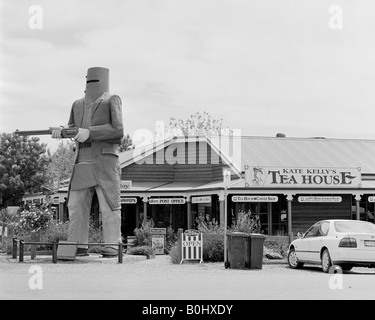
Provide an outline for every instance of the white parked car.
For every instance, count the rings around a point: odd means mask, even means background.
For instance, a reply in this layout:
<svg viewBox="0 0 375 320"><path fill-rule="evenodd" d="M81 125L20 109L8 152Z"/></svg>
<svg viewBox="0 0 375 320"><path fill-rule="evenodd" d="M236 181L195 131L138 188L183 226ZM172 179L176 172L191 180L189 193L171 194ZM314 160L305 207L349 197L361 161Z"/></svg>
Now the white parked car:
<svg viewBox="0 0 375 320"><path fill-rule="evenodd" d="M356 220L323 220L316 223L312 226L302 235L290 243L288 250L288 262L290 267L294 269L302 268L304 264L316 264L321 265L324 272L328 272L332 265L339 265L343 270L347 271L351 269L355 266L375 267L375 225L369 222Z"/></svg>

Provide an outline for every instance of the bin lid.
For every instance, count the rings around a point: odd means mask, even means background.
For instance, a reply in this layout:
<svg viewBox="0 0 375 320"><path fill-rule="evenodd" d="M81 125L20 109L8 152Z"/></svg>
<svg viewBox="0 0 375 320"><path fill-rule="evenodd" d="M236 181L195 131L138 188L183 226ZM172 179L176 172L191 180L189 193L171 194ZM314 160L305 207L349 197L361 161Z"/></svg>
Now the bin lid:
<svg viewBox="0 0 375 320"><path fill-rule="evenodd" d="M265 235L257 233L251 233L249 234L250 238L260 238L265 239L266 237Z"/></svg>
<svg viewBox="0 0 375 320"><path fill-rule="evenodd" d="M243 232L230 232L226 234L229 236L236 237L249 237L250 234Z"/></svg>

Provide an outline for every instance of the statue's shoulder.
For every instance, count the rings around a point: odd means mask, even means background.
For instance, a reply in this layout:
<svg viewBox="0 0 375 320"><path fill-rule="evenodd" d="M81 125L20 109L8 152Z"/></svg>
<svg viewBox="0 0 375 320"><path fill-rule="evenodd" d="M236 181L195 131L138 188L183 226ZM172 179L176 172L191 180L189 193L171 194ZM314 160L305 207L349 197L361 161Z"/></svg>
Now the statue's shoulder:
<svg viewBox="0 0 375 320"><path fill-rule="evenodd" d="M84 98L80 98L80 99L74 101L72 105L73 108L80 106L83 104Z"/></svg>
<svg viewBox="0 0 375 320"><path fill-rule="evenodd" d="M122 103L120 96L115 94L110 94L109 101L112 105L121 105Z"/></svg>

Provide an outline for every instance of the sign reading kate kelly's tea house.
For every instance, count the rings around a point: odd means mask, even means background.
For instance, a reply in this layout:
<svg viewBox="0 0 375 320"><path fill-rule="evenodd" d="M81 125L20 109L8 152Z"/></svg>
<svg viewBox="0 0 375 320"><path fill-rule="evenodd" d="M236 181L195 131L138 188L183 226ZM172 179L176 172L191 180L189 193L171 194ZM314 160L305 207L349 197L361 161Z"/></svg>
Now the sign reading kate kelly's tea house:
<svg viewBox="0 0 375 320"><path fill-rule="evenodd" d="M245 187L274 187L319 188L361 188L361 168L329 168L305 167L301 168L289 167L273 167L249 166L245 165Z"/></svg>

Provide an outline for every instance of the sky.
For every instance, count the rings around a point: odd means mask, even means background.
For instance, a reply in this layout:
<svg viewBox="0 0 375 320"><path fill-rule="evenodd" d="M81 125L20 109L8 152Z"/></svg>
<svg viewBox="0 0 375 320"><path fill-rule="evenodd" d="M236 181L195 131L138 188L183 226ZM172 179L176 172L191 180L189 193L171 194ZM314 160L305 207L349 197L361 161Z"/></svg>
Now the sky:
<svg viewBox="0 0 375 320"><path fill-rule="evenodd" d="M98 66L110 68L110 91L122 98L125 133L132 137L137 130L155 131L157 121L164 121L167 125L171 117L185 119L197 112L207 111L214 119L222 119L225 127L241 130L243 136L275 136L278 132L290 137L318 137L352 139L375 139L374 121L375 109L375 1L311 0L127 0L88 1L26 0L8 1L0 0L0 131L9 133L17 130L36 130L67 124L72 103L84 96L85 78L88 68ZM41 140L53 148L57 140L42 136Z"/></svg>

